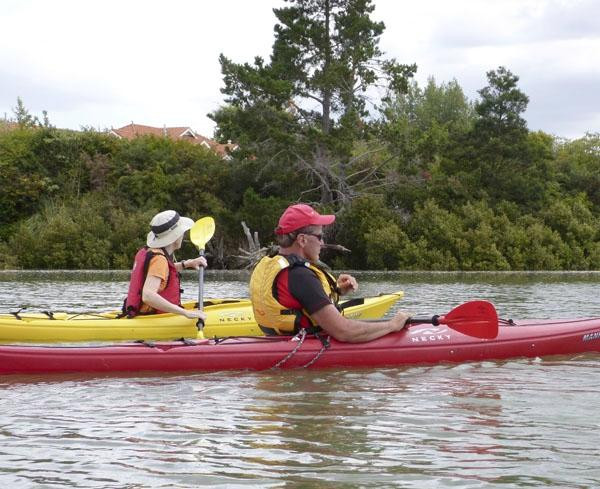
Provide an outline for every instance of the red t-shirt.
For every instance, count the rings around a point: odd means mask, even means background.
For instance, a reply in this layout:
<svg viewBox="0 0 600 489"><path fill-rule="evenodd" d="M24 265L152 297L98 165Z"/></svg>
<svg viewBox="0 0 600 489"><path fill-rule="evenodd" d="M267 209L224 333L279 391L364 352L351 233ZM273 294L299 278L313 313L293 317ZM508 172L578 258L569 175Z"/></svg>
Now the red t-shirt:
<svg viewBox="0 0 600 489"><path fill-rule="evenodd" d="M309 314L313 314L332 302L325 292L322 283L314 272L309 268L302 266L296 266L284 269L278 276L276 280L276 286L273 291L276 300L286 307L292 309L305 309Z"/></svg>

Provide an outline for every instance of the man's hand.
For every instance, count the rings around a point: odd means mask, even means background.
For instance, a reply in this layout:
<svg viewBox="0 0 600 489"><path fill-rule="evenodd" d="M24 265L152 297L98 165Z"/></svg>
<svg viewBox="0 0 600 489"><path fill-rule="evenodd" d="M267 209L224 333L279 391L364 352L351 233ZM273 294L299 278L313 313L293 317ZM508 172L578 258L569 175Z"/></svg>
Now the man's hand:
<svg viewBox="0 0 600 489"><path fill-rule="evenodd" d="M411 315L405 311L399 310L395 315L390 321L393 325L395 331L399 331L405 328L407 320L410 319Z"/></svg>
<svg viewBox="0 0 600 489"><path fill-rule="evenodd" d="M344 295L350 292L356 291L358 289L358 285L357 281L353 276L346 274L340 274L337 280L337 285L341 295Z"/></svg>

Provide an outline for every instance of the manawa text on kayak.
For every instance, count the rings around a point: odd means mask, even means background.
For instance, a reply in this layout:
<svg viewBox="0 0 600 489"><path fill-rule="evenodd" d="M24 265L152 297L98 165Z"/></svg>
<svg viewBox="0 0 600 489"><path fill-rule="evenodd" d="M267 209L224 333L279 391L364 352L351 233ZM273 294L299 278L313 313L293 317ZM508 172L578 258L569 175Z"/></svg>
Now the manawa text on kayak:
<svg viewBox="0 0 600 489"><path fill-rule="evenodd" d="M600 331L595 331L597 332L590 333L583 335L582 340L583 342L595 340L600 338Z"/></svg>

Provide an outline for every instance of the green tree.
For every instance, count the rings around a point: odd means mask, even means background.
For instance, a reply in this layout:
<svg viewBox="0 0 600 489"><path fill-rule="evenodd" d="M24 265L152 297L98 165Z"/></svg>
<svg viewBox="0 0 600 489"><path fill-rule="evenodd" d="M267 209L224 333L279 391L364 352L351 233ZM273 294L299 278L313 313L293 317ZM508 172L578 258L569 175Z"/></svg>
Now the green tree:
<svg viewBox="0 0 600 489"><path fill-rule="evenodd" d="M2 190L0 194L0 236L7 236L13 231L16 224L20 219L30 216L38 210L41 202L45 197L54 193L58 188L49 175L43 161L39 159L34 142L38 140L40 131L20 128L0 133L0 186Z"/></svg>
<svg viewBox="0 0 600 489"><path fill-rule="evenodd" d="M448 175L456 176L470 192L465 197L471 196L477 199L490 199L493 204L505 200L516 202L525 208L533 206L541 206L545 198L550 176L552 153L552 141L547 138L531 136L522 115L527 106L528 98L517 86L519 78L504 67L487 73L489 85L479 91L481 99L475 103L476 119L472 128L463 138L458 138L452 152L442 163L442 172Z"/></svg>
<svg viewBox="0 0 600 489"><path fill-rule="evenodd" d="M28 128L41 127L48 128L53 127L50 123L48 116L47 111L43 110L42 113L43 117L41 122L38 117L31 114L24 104L21 98L17 96L17 105L13 109L13 113L15 117L15 120L20 128Z"/></svg>
<svg viewBox="0 0 600 489"><path fill-rule="evenodd" d="M526 164L526 141L528 133L525 120L520 116L527 109L528 97L518 89L517 84L519 78L503 67L499 67L496 71L488 71L487 76L489 85L478 91L481 98L475 105L475 110L478 115L471 134L473 145L478 157L476 161L479 166L481 183L490 193L495 194L494 189L505 190L513 184L513 179ZM504 197L503 192L498 192Z"/></svg>
<svg viewBox="0 0 600 489"><path fill-rule="evenodd" d="M473 107L455 80L437 85L434 79L430 78L425 88L421 89L415 81L410 84L407 93L395 93L388 98L382 108L382 118L380 122L380 134L397 163L398 178L396 184L388 190L389 204L411 211L418 202L429 197L434 186L441 187L442 192L446 192L450 185L448 175L440 172L440 164L447 159L452 152L457 140L464 139L464 135L471 129L475 116Z"/></svg>
<svg viewBox="0 0 600 489"><path fill-rule="evenodd" d="M354 171L353 164L361 160L353 152L355 142L363 135L368 124L367 90L382 83L396 91L407 90L407 80L415 73L416 65L401 65L393 59L385 59L377 44L385 28L383 23L374 21L369 17L374 9L371 0L288 0L289 6L273 10L279 22L275 26L275 40L269 64L257 56L253 65L234 63L221 54L220 60L224 79L223 92L229 105L210 115L217 122L220 138L237 140L250 155L266 164L276 164L307 175L312 186L308 189L324 204L336 202L344 206L365 184L364 173Z"/></svg>
<svg viewBox="0 0 600 489"><path fill-rule="evenodd" d="M475 105L475 110L479 116L476 125L476 131L481 135L503 137L508 133L515 135L519 134L523 137L527 131L526 120L520 115L526 111L529 100L528 96L521 92L516 83L520 78L501 65L497 70L487 72L489 85L478 91L481 98Z"/></svg>
<svg viewBox="0 0 600 489"><path fill-rule="evenodd" d="M402 230L403 216L388 208L382 195L363 195L353 200L340 214L335 225L336 234L335 239L339 243L350 249L352 254L335 257L335 263L339 266L349 267L354 269L379 268L395 269L400 262L400 256L403 248L406 244L407 237Z"/></svg>
<svg viewBox="0 0 600 489"><path fill-rule="evenodd" d="M15 116L15 119L20 128L35 127L39 126L39 122L38 118L30 114L30 112L26 108L21 98L17 96L17 105L13 108L13 112Z"/></svg>
<svg viewBox="0 0 600 489"><path fill-rule="evenodd" d="M588 133L585 137L572 141L563 141L558 144L558 148L556 162L557 180L560 184L562 193L574 194L580 192L584 192L595 207L596 212L600 212L600 133Z"/></svg>
<svg viewBox="0 0 600 489"><path fill-rule="evenodd" d="M425 88L421 89L416 81L410 83L407 93L395 93L386 100L382 108L382 135L389 143L391 149L401 161L423 169L428 167L446 152L454 137L465 134L472 126L475 116L473 107L456 81L437 85L434 78L430 77Z"/></svg>

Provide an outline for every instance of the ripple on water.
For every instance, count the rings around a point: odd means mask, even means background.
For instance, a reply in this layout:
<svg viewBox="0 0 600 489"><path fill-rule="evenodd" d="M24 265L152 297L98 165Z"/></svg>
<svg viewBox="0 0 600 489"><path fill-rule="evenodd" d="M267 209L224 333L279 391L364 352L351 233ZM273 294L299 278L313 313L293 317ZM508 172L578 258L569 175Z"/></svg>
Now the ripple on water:
<svg viewBox="0 0 600 489"><path fill-rule="evenodd" d="M365 370L304 371L116 376L19 376L0 378L0 479L5 487L141 488L214 486L229 487L292 487L515 488L528 487L587 488L600 486L600 471L597 465L599 395L597 378L600 356L591 354L579 356ZM404 289L407 297L396 306L418 313L441 313L472 297L493 300L504 318L600 315L597 296L600 274L363 274L361 292L366 295ZM9 280L0 273L0 297L8 310L24 302L55 310L117 308L126 288L126 276L93 280L83 277L74 281L47 274L43 279ZM207 287L211 296L243 297L247 294L244 275L207 274ZM193 300L196 289L194 274L185 275L186 294Z"/></svg>

